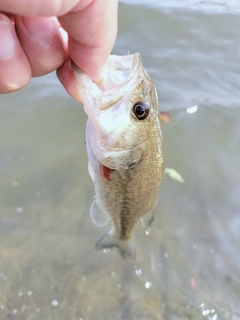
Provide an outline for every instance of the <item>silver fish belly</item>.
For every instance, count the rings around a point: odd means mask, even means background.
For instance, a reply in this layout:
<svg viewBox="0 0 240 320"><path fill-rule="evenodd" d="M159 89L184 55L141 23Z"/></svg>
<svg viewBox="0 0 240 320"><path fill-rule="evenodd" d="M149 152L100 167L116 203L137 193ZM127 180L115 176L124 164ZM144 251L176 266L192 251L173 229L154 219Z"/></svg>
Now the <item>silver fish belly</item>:
<svg viewBox="0 0 240 320"><path fill-rule="evenodd" d="M86 132L86 142L89 161L89 172L95 185L96 196L91 208L91 216L95 223L100 225L105 223L103 217L109 217L112 221L112 229L97 242L96 247L98 249L117 247L123 258L135 259L135 246L132 231L139 219L147 215L149 219L149 226L153 219L160 186L164 178L163 139L160 124L156 89L150 77L142 65L140 54L136 54L126 56L110 56L106 64L103 83L99 86L93 83L90 78L74 65L73 69L79 93L82 98L85 110L89 117Z"/></svg>

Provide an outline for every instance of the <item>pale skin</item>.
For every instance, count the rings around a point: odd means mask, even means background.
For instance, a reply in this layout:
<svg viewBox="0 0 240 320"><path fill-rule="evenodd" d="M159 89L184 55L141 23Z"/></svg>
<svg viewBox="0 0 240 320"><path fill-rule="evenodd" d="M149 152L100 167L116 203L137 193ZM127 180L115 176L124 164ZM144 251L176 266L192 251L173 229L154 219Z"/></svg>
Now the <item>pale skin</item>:
<svg viewBox="0 0 240 320"><path fill-rule="evenodd" d="M57 69L57 76L69 94L77 100L80 100L71 68L71 58L75 64L90 76L93 81L101 83L101 72L114 44L117 31L117 0L0 0L0 93L9 93L17 90L25 86L29 81L32 76L41 76Z"/></svg>

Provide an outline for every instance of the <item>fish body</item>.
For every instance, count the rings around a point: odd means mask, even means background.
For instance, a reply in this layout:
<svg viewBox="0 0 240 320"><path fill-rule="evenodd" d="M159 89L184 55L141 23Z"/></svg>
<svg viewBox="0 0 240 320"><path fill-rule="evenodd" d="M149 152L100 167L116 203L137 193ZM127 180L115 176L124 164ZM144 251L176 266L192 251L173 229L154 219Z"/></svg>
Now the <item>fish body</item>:
<svg viewBox="0 0 240 320"><path fill-rule="evenodd" d="M157 96L156 90L151 78L143 67L140 55L138 53L127 56L110 56L107 62L103 76L103 83L98 87L93 81L74 64L73 68L78 90L84 104L84 108L89 118L87 122L86 135L86 142L89 161L89 172L95 185L96 195L90 211L93 220L98 224L98 218L101 225L102 216L109 217L112 221L112 229L97 242L96 247L98 249L117 247L124 258L133 259L135 255L135 245L133 239L133 229L139 219L146 215L149 215L149 224L153 219L160 186L164 178L163 138L160 126Z"/></svg>

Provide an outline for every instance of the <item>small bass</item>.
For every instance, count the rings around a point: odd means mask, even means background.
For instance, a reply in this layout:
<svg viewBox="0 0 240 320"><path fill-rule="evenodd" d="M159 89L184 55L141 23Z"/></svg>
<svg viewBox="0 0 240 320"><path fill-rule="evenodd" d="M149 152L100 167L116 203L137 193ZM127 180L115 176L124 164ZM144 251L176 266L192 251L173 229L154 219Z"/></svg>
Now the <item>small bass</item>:
<svg viewBox="0 0 240 320"><path fill-rule="evenodd" d="M160 186L164 178L164 166L163 139L160 125L157 94L153 81L143 67L140 54L136 53L132 55L122 56L111 55L108 59L104 71L102 85L97 85L82 71L74 64L73 69L76 80L78 90L83 102L85 111L89 117L86 129L86 143L89 162L89 173L95 185L96 194L90 212L93 221L99 226L105 224L103 217L109 217L112 221L112 229L96 243L96 249L117 247L123 258L135 259L135 245L132 232L134 227L140 218L147 216L149 226L153 219Z"/></svg>

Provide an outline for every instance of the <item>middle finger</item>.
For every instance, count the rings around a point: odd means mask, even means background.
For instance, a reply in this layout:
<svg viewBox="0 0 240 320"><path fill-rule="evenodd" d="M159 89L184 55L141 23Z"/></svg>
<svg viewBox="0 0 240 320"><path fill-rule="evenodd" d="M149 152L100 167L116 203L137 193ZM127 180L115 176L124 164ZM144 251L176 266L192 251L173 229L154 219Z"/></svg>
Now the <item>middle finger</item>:
<svg viewBox="0 0 240 320"><path fill-rule="evenodd" d="M16 30L23 49L28 59L31 66L32 72L32 76L41 76L50 72L58 68L65 61L67 57L67 53L65 47L64 41L61 34L57 21L52 18L42 17L25 17L15 16L15 22Z"/></svg>

